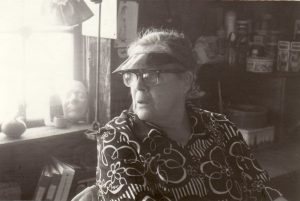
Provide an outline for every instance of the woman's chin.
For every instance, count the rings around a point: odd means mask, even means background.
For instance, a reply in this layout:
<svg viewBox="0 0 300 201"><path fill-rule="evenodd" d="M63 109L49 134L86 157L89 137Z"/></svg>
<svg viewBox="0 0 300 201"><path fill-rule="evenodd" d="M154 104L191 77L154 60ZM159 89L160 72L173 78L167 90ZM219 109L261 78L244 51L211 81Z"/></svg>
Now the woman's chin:
<svg viewBox="0 0 300 201"><path fill-rule="evenodd" d="M139 118L140 119L146 121L151 121L153 118L153 114L150 112L146 110L137 110L136 113Z"/></svg>

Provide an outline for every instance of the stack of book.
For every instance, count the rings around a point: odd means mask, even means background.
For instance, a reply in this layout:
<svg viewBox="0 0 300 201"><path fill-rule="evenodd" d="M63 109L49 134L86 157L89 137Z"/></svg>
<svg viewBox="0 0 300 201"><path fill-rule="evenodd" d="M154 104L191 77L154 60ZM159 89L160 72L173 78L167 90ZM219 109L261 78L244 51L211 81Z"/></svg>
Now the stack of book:
<svg viewBox="0 0 300 201"><path fill-rule="evenodd" d="M54 157L52 157L50 164L46 165L43 170L39 179L34 195L34 201L64 201L71 200L73 196L74 196L80 191L86 187L90 185L95 184L95 172L91 172L87 173L84 171L82 167L64 162Z"/></svg>

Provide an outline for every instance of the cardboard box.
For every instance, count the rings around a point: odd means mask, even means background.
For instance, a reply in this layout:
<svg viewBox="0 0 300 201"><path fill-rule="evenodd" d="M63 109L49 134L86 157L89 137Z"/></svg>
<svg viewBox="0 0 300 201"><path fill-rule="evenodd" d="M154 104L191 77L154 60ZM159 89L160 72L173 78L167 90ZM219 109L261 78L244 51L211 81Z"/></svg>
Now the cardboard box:
<svg viewBox="0 0 300 201"><path fill-rule="evenodd" d="M260 144L269 142L273 142L274 138L274 126L270 126L268 127L256 129L239 129L244 139L249 146L255 146Z"/></svg>

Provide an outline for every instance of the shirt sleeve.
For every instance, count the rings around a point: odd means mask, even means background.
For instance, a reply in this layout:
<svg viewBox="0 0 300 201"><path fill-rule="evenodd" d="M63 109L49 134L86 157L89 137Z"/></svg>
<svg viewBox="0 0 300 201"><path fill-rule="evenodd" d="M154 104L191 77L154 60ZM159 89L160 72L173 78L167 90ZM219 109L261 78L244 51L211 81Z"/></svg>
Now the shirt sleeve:
<svg viewBox="0 0 300 201"><path fill-rule="evenodd" d="M282 195L279 191L271 187L270 186L270 179L268 173L262 169L249 147L244 140L240 132L233 123L225 119L225 123L221 127L222 132L225 133L224 137L225 145L225 149L229 159L231 166L236 177L242 184L244 193L247 193L246 197L273 201L274 200Z"/></svg>
<svg viewBox="0 0 300 201"><path fill-rule="evenodd" d="M97 156L98 160L97 169L97 184L99 188L98 197L100 201L121 200L150 200L156 197L152 179L147 173L144 163L140 154L141 145L131 137L132 132L130 124L127 119L118 118L112 122L108 123L105 127L100 129L97 139Z"/></svg>

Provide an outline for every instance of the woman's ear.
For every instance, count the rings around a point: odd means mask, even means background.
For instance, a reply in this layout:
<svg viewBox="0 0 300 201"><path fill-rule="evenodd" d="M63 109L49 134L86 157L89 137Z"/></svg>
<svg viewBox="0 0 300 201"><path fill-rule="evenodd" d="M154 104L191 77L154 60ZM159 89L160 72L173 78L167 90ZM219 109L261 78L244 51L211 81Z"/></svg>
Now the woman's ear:
<svg viewBox="0 0 300 201"><path fill-rule="evenodd" d="M189 71L188 71L183 74L183 79L185 86L184 84L185 88L185 91L186 93L190 91L192 87L194 80L194 76L193 72Z"/></svg>

